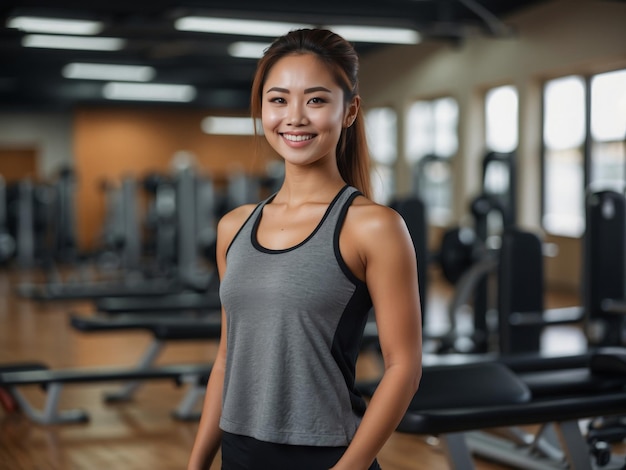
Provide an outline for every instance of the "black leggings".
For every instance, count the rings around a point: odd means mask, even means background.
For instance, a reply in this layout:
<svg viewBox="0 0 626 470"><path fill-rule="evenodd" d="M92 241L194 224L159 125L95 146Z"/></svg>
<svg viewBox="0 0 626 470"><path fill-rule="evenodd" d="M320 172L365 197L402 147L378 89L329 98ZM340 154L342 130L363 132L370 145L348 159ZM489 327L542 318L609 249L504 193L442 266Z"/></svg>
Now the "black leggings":
<svg viewBox="0 0 626 470"><path fill-rule="evenodd" d="M328 470L338 461L345 451L347 447L326 447L279 444L260 441L253 438L223 432L222 441L222 470ZM368 470L382 470L375 460Z"/></svg>

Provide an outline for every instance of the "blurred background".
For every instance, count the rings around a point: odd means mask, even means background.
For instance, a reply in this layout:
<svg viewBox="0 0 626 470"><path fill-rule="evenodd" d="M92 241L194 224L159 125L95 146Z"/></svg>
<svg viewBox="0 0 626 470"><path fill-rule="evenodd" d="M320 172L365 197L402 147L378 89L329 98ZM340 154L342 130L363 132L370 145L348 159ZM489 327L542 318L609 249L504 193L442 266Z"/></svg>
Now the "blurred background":
<svg viewBox="0 0 626 470"><path fill-rule="evenodd" d="M377 202L395 207L406 219L418 256L425 360L437 360L448 353L575 354L594 346L626 345L626 143L626 0L318 0L311 2L233 0L0 1L0 366L20 387L25 375L11 368L33 369L43 381L70 366L66 381L84 386L67 387L56 411L58 393L38 412L48 387L25 387L24 396L36 406L27 417L27 401L16 402L17 388L0 387L0 468L184 468L193 441L207 370L216 350L220 307L215 262L215 228L220 216L237 205L259 201L280 188L284 170L281 160L255 131L249 108L251 82L258 59L274 38L294 28L327 27L353 42L361 58L360 85L372 162L371 178ZM381 466L390 470L449 469L440 445L425 437L395 433L380 455ZM358 380L378 377L381 362L374 323L369 322L357 370ZM124 385L103 398L100 382L124 381ZM478 470L512 468L482 459ZM153 365L185 365L181 370L152 371ZM45 426L84 419L93 423L76 426ZM616 439L623 444L625 424L621 418ZM187 362L204 367L191 378ZM598 451L596 435L590 435L591 450ZM90 415L65 412L80 406ZM172 377L178 386L155 380ZM529 314L530 322L520 322L520 312Z"/></svg>

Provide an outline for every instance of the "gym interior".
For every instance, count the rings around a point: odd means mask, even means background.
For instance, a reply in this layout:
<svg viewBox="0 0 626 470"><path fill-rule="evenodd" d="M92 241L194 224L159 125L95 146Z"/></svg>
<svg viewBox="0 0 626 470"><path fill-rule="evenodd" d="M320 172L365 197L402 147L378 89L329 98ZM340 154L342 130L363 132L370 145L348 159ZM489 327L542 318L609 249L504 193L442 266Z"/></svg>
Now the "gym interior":
<svg viewBox="0 0 626 470"><path fill-rule="evenodd" d="M262 138L255 138L247 104L256 58L225 58L225 49L235 40L271 41L248 33L180 32L177 18L200 13L224 17L332 24L356 23L407 28L421 37L402 44L379 43L372 37L353 40L361 58L360 85L370 147L375 200L396 209L406 220L417 252L424 331L424 371L421 386L396 432L381 451L379 461L384 470L604 468L626 468L626 36L626 3L622 0L424 0L320 2L306 7L280 2L154 2L142 9L119 1L78 3L4 2L0 10L0 388L0 469L184 468L195 436L202 398L220 334L218 280L214 264L216 223L229 209L264 199L281 187L282 162ZM103 79L75 78L82 64L142 65L150 81L184 86L170 103L162 97L141 101L142 91L110 100L113 87ZM356 379L365 397L373 393L382 368L375 323L367 323ZM60 18L101 19L105 27L96 33L52 31L47 44L29 47L44 34L16 20L32 17ZM74 35L81 40L118 38L125 42L115 51L59 50L52 39Z"/></svg>

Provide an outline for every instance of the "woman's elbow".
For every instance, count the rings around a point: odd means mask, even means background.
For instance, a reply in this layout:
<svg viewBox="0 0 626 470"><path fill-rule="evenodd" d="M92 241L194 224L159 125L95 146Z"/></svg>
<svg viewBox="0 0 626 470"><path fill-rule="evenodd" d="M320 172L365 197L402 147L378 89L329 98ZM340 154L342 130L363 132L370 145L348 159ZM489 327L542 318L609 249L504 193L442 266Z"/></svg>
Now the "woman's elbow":
<svg viewBox="0 0 626 470"><path fill-rule="evenodd" d="M413 394L417 392L419 385L421 381L422 373L422 365L420 360L413 368L410 384L410 388Z"/></svg>

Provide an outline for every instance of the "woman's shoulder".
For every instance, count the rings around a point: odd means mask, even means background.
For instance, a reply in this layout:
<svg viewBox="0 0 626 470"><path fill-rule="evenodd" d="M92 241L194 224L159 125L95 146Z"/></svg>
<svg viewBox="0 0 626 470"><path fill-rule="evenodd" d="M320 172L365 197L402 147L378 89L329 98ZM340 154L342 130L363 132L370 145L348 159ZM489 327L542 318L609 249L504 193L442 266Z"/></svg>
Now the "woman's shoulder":
<svg viewBox="0 0 626 470"><path fill-rule="evenodd" d="M222 216L218 223L217 231L218 235L218 241L224 242L228 245L245 222L250 217L256 206L255 204L246 204L233 209Z"/></svg>
<svg viewBox="0 0 626 470"><path fill-rule="evenodd" d="M346 220L346 224L363 237L372 240L384 241L384 237L394 237L406 231L406 224L400 214L390 207L377 203L363 196L358 196L349 208Z"/></svg>
<svg viewBox="0 0 626 470"><path fill-rule="evenodd" d="M256 206L255 204L246 204L231 210L221 217L218 224L219 229L227 231L235 228L237 231L250 216L254 210Z"/></svg>
<svg viewBox="0 0 626 470"><path fill-rule="evenodd" d="M393 209L385 205L375 202L361 195L356 197L349 210L349 216L359 223L365 223L369 225L377 225L381 224L385 226L396 224L403 221L400 215Z"/></svg>

